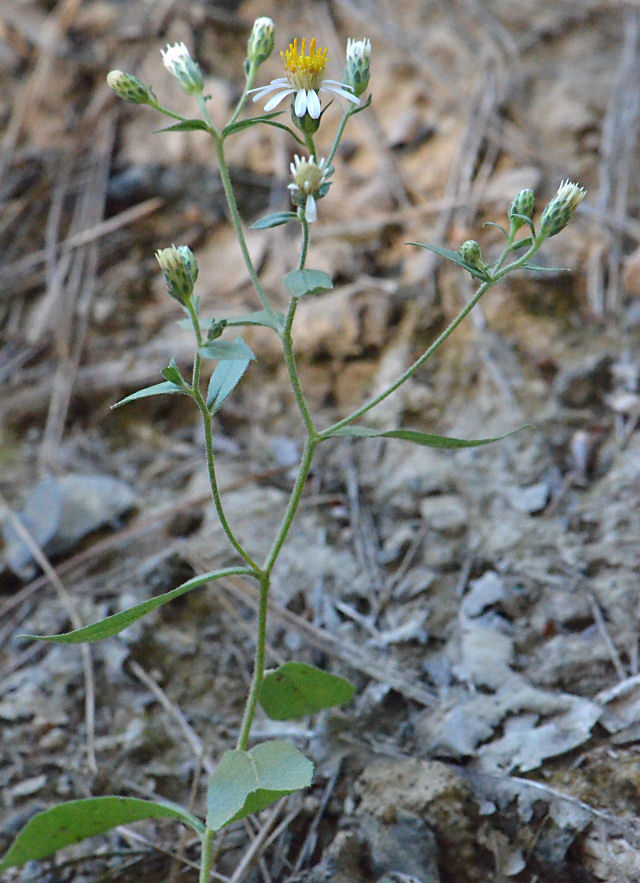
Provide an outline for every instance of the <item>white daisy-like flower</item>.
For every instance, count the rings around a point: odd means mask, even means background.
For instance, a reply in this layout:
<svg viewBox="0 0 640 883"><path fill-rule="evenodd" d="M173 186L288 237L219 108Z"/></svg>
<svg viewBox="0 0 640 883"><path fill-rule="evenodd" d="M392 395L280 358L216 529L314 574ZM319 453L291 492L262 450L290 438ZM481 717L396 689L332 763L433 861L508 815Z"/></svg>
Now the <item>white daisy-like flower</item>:
<svg viewBox="0 0 640 883"><path fill-rule="evenodd" d="M202 92L204 83L202 72L197 62L192 58L188 49L184 42L172 44L161 52L163 64L178 81L184 90L190 94L198 94Z"/></svg>
<svg viewBox="0 0 640 883"><path fill-rule="evenodd" d="M296 154L290 168L293 181L287 186L292 192L292 199L296 205L304 205L306 219L310 224L317 219L317 212L316 199L325 195L329 186L328 179L333 171L333 166L327 166L324 157L317 162L315 157L305 158Z"/></svg>
<svg viewBox="0 0 640 883"><path fill-rule="evenodd" d="M296 37L286 52L281 52L286 76L274 79L267 85L254 90L254 102L263 98L271 93L275 93L267 102L264 108L266 112L273 110L285 98L290 95L295 95L294 104L294 111L297 117L302 118L308 113L311 118L318 119L321 113L321 104L318 92L328 92L338 95L358 104L359 100L345 84L335 80L325 78L325 71L328 49L323 50L316 48L316 38L311 39L308 56L304 37L299 51Z"/></svg>

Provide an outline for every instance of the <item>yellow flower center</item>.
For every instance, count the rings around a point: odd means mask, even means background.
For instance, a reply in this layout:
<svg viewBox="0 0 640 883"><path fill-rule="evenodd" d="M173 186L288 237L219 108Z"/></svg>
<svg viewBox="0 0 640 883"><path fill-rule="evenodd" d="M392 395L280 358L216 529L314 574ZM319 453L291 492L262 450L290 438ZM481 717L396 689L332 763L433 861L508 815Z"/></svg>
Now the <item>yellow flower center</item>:
<svg viewBox="0 0 640 883"><path fill-rule="evenodd" d="M299 52L296 38L285 53L281 52L286 74L292 87L296 89L317 90L322 83L327 59L328 49L321 50L316 48L316 38L312 39L309 48L309 55L306 54L305 38L302 38L301 48Z"/></svg>

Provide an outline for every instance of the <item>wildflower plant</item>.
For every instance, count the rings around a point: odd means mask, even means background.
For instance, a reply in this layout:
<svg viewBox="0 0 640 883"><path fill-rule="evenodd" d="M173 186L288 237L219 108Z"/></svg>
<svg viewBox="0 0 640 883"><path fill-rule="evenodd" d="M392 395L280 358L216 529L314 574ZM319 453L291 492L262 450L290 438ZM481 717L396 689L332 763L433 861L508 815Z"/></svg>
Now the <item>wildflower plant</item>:
<svg viewBox="0 0 640 883"><path fill-rule="evenodd" d="M162 50L163 64L196 103L201 115L187 119L160 104L152 89L131 74L111 70L106 83L124 101L149 105L177 122L162 131L201 131L212 138L231 221L261 308L244 316L203 318L195 291L198 277L197 259L187 244L161 248L155 253L170 296L180 305L194 334L194 356L189 376L172 360L162 372L163 381L129 395L112 407L155 395L182 395L192 400L203 421L208 472L213 504L238 564L196 576L178 587L82 628L61 635L28 637L68 644L96 641L112 637L149 612L234 573L256 582L259 594L254 668L235 747L223 755L208 782L206 820L169 801L110 796L68 801L38 814L28 822L0 863L0 871L49 856L61 848L118 826L147 818L173 818L195 831L202 842L200 882L211 880L214 836L221 828L311 784L314 766L295 745L278 739L251 745L251 732L258 704L272 720L297 719L349 701L355 689L347 680L301 662L287 662L271 672L266 671L267 608L273 569L292 526L318 446L334 438L380 436L442 449L482 446L506 437L459 439L402 428L382 430L357 422L414 375L456 329L486 292L514 270L539 268L529 262L548 237L555 235L570 221L586 191L566 180L543 211L538 233L533 220L535 197L529 188L517 193L508 209L504 248L497 258L486 261L476 240L467 240L456 250L419 242L410 244L429 249L460 266L480 283L470 300L414 363L380 393L329 426L320 427L309 406L294 355L293 334L295 316L301 297L320 295L334 286L328 273L307 267L311 223L317 219L317 202L328 196L334 157L349 119L371 103L361 101L370 78L371 45L368 39L348 40L343 82L325 78L328 55L312 38L307 52L305 39L293 41L282 55L285 75L262 87L253 86L259 69L274 47L274 22L264 17L255 21L248 43L243 92L224 129L214 125L208 112L202 71L183 42ZM228 519L218 482L214 449L214 418L256 357L241 336L228 336L234 329L257 325L269 328L278 338L306 438L295 480L265 561L239 537ZM286 223L296 223L301 233L298 262L282 280L289 299L285 313L275 309L263 287L248 249L225 154L226 140L255 125L277 126L309 150L307 156L297 153L291 163L289 187L293 208L263 217L252 226L264 230ZM345 101L329 152L320 160L312 138L324 119L323 92ZM262 115L239 119L251 94L255 102L269 96ZM279 119L275 109L288 97L295 130ZM212 372L204 368L212 361L216 363ZM525 226L531 235L518 236Z"/></svg>

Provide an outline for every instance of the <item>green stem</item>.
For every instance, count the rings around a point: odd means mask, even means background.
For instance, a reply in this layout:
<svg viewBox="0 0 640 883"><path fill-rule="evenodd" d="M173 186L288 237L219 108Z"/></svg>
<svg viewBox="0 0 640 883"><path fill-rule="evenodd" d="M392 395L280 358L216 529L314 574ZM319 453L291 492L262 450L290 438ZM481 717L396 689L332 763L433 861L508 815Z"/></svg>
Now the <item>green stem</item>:
<svg viewBox="0 0 640 883"><path fill-rule="evenodd" d="M203 419L205 434L205 440L208 470L211 491L218 516L223 529L230 542L239 555L244 559L254 572L257 578L261 578L262 572L260 568L236 537L229 524L224 511L218 485L216 474L213 441L212 416L199 389L194 389L193 396L200 411Z"/></svg>
<svg viewBox="0 0 640 883"><path fill-rule="evenodd" d="M470 300L462 309L455 318L428 348L400 377L385 390L348 416L338 421L323 431L319 435L320 440L324 440L338 429L351 423L383 401L410 378L440 347L473 309L488 289L496 284L508 273L522 266L542 246L542 240L537 240L526 254L516 261L504 267L492 275L491 279L483 283Z"/></svg>
<svg viewBox="0 0 640 883"><path fill-rule="evenodd" d="M199 878L199 883L210 883L213 849L213 842L216 832L211 829L207 826L202 836L202 845L201 864Z"/></svg>
<svg viewBox="0 0 640 883"><path fill-rule="evenodd" d="M166 108L153 98L146 102L152 107L165 115L169 117L180 121L184 122L188 119Z"/></svg>
<svg viewBox="0 0 640 883"><path fill-rule="evenodd" d="M317 433L304 394L297 369L293 347L291 331L299 299L292 297L289 305L282 334L282 338L285 361L289 377L299 410L304 421L309 437L315 440Z"/></svg>
<svg viewBox="0 0 640 883"><path fill-rule="evenodd" d="M269 575L265 571L260 581L258 615L258 632L251 688L246 701L241 727L235 747L240 750L247 750L248 743L265 670L268 606L270 579Z"/></svg>
<svg viewBox="0 0 640 883"><path fill-rule="evenodd" d="M227 127L233 125L241 111L246 101L249 90L251 89L254 83L257 70L257 65L252 61L246 75L245 87L242 94L227 124Z"/></svg>
<svg viewBox="0 0 640 883"><path fill-rule="evenodd" d="M298 270L303 270L306 261L309 243L309 222L307 221L305 209L301 208L299 215L302 227L302 236L301 251L298 266Z"/></svg>
<svg viewBox="0 0 640 883"><path fill-rule="evenodd" d="M317 436L307 438L303 450L296 480L280 528L265 562L262 572L269 576L286 539L297 510L311 466L318 440Z"/></svg>
<svg viewBox="0 0 640 883"><path fill-rule="evenodd" d="M344 112L333 143L331 150L327 159L327 166L331 165L332 161L339 146L347 122L352 112L351 104Z"/></svg>
<svg viewBox="0 0 640 883"><path fill-rule="evenodd" d="M316 150L314 140L312 134L304 132L304 137L306 145L310 153L311 157L317 159Z"/></svg>
<svg viewBox="0 0 640 883"><path fill-rule="evenodd" d="M199 350L203 343L202 334L198 317L191 297L186 305L196 337L197 343L197 347L194 359L192 374L192 391L199 390L200 384L201 358Z"/></svg>
<svg viewBox="0 0 640 883"><path fill-rule="evenodd" d="M268 601L271 572L289 532L297 511L311 466L317 442L317 438L308 438L305 444L296 480L290 496L289 501L278 532L262 569L262 575L260 579L260 589L258 619L258 634L252 683L245 707L241 728L237 742L237 749L246 750L264 675L266 652Z"/></svg>
<svg viewBox="0 0 640 883"><path fill-rule="evenodd" d="M216 136L216 144L220 167L220 174L231 217L249 275L265 310L273 317L275 313L268 299L257 274L249 252L243 230L234 190L231 181L224 151L224 144L222 136Z"/></svg>

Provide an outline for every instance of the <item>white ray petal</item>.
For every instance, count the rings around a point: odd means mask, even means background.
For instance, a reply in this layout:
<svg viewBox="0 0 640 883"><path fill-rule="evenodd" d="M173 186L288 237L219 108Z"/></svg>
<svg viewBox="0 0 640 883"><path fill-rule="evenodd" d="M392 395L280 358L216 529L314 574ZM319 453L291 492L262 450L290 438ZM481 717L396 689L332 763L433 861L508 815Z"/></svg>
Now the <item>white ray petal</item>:
<svg viewBox="0 0 640 883"><path fill-rule="evenodd" d="M266 103L264 107L264 111L267 112L275 108L283 99L289 95L293 94L294 90L292 89L288 89L281 92L277 93Z"/></svg>
<svg viewBox="0 0 640 883"><path fill-rule="evenodd" d="M307 110L310 116L314 119L318 119L321 112L321 105L316 90L309 90L307 93Z"/></svg>
<svg viewBox="0 0 640 883"><path fill-rule="evenodd" d="M309 194L306 199L305 212L307 221L311 223L317 220L317 212L316 201L313 195Z"/></svg>
<svg viewBox="0 0 640 883"><path fill-rule="evenodd" d="M295 113L298 117L303 117L307 110L307 93L305 89L300 89L297 93L295 101L294 109Z"/></svg>

